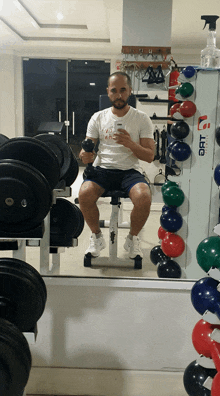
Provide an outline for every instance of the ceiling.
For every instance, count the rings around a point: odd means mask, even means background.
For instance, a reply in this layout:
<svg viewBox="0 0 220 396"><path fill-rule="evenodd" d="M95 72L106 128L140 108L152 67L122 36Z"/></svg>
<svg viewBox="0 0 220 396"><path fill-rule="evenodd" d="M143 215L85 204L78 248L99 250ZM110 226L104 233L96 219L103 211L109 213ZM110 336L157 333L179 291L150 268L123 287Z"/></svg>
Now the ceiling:
<svg viewBox="0 0 220 396"><path fill-rule="evenodd" d="M29 55L38 53L55 55L59 57L66 56L71 57L76 56L105 59L120 56L122 45L122 26L123 0L0 0L0 52L11 51ZM172 29L171 43L172 53L193 54L199 54L201 49L205 47L207 30L203 30L204 24L201 20L201 15L206 14L220 15L220 0L173 0L172 15ZM220 18L217 24L217 46L220 46Z"/></svg>

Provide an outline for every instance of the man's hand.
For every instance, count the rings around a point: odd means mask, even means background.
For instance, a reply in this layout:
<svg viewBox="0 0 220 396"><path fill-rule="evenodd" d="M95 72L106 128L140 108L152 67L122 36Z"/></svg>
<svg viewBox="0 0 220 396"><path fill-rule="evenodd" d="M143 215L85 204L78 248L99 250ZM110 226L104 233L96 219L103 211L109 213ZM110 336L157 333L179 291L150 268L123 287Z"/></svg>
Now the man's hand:
<svg viewBox="0 0 220 396"><path fill-rule="evenodd" d="M93 163L95 156L95 152L87 152L82 149L79 154L79 158L84 164Z"/></svg>
<svg viewBox="0 0 220 396"><path fill-rule="evenodd" d="M129 134L126 130L122 129L118 129L119 132L114 134L113 139L116 143L120 144L128 148L130 148L133 142Z"/></svg>

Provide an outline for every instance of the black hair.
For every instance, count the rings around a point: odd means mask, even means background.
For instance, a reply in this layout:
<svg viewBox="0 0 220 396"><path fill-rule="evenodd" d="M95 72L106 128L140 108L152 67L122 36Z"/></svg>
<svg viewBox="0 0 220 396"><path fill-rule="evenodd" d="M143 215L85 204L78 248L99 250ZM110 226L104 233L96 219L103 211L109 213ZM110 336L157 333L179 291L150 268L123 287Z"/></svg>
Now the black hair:
<svg viewBox="0 0 220 396"><path fill-rule="evenodd" d="M132 87L131 79L130 76L126 73L121 71L117 71L113 73L109 76L108 81L108 87L110 82L111 77L119 75L121 75L125 77L126 77L127 81L127 83L131 89Z"/></svg>

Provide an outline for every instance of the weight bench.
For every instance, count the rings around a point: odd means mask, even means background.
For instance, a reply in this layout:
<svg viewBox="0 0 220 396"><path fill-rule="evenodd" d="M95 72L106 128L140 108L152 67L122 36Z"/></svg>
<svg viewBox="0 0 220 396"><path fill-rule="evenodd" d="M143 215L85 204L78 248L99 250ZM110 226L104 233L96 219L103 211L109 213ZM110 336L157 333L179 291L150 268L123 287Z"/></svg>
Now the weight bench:
<svg viewBox="0 0 220 396"><path fill-rule="evenodd" d="M121 202L121 198L128 198L128 195L121 191L116 190L114 191L109 191L104 193L101 197L111 197L110 203L112 206L112 210L110 219L109 223L105 224L105 221L101 220L100 223L100 227L104 227L109 226L109 257L92 257L91 253L87 253L84 257L84 266L87 267L115 267L122 267L138 269L142 269L142 259L138 254L134 259L126 258L117 258L118 236L118 224L119 214ZM120 227L128 228L128 223L121 223Z"/></svg>

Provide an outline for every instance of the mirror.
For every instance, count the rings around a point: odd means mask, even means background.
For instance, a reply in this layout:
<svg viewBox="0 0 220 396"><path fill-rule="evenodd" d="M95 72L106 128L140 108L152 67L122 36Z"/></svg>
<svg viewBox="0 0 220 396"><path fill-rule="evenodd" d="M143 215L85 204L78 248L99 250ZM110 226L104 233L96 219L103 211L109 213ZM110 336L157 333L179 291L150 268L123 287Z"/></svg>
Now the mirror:
<svg viewBox="0 0 220 396"><path fill-rule="evenodd" d="M38 31L34 25L33 15L40 15L36 5L31 2L9 2L1 1L0 18L1 51L2 61L1 81L8 93L9 101L15 102L15 106L9 111L6 103L1 103L3 115L1 123L2 130L9 131L9 137L13 137L14 133L19 136L26 127L33 130L33 126L30 120L23 125L23 119L22 115L26 104L34 106L31 95L24 95L24 108L22 95L23 89L23 72L28 66L28 59L41 59L41 76L47 74L44 61L46 60L52 65L51 59L56 59L57 69L53 71L56 76L58 68L63 76L67 73L72 74L76 72L75 61L70 61L66 55L70 48L70 43L66 42L61 48L62 34L62 23L58 21L56 26L50 26L45 23L41 24L37 18ZM150 174L152 194L152 204L150 216L141 234L142 244L144 255L142 269L138 270L129 268L85 268L83 264L84 251L86 250L90 233L86 225L78 239L78 246L68 248L56 258L54 257L55 262L60 260L60 268L59 275L72 275L94 277L103 277L158 278L157 268L150 259L150 253L153 247L159 244L158 229L160 225L161 210L163 205L161 189L154 180L159 180L159 185L164 176L164 165L158 162L157 164L153 163L146 172ZM107 61L106 56L105 45L108 45L108 37L102 40L105 44L97 44L98 40L94 37L86 43L86 26L76 26L80 31L78 38L79 41L72 39L71 44L78 53L76 58L82 60L76 61L78 69L87 63L89 59L100 59L105 66L105 73L108 69L114 70L116 66L116 59L120 57L121 43L120 36L113 50L114 54L109 53ZM66 90L63 85L59 85L59 78L56 83L62 93L63 103L56 102L56 108L49 109L49 100L42 101L42 98L38 98L39 109L43 102L43 111L48 114L48 121L54 121L58 116L58 121L64 121L66 117L59 113L65 108ZM137 77L131 75L135 86L134 93L146 94L153 98L159 91L160 99L166 99L168 90L155 88L151 90L137 87ZM83 178L84 168L79 160L79 174L72 187L72 198L67 197L72 203L77 205L78 190ZM110 219L111 207L109 198L101 198L98 203L100 211L100 219L106 221ZM130 200L123 199L120 210L122 218L121 222L129 223L129 215L131 208ZM119 228L119 238L118 243L121 255L124 259L126 256L122 248L127 231L125 227ZM29 247L27 251L27 260L31 261L41 256L38 247ZM155 114L155 104L158 112L165 117L167 116L167 104L159 110L159 105L154 103L149 105L149 115ZM20 25L16 16L20 11L26 20L30 19L32 27L24 31L24 27ZM71 143L74 147L76 158L80 147L81 134L75 141L75 136L71 133ZM195 58L186 52L187 64L199 62L198 51ZM83 133L85 133L86 125L89 118L87 113L87 117L81 117ZM146 105L138 98L137 107L146 112ZM88 97L87 110L97 111L95 107ZM160 132L167 127L167 123L158 124L154 122L154 126L159 128ZM185 264L181 263L183 271L181 280L187 278L184 270ZM108 242L108 228L104 228L103 232ZM41 110L38 110L37 124L41 119ZM9 22L8 11L10 7L13 12ZM67 106L71 115L71 122L73 122L72 108ZM68 90L72 93L75 87L70 84ZM46 32L51 33L48 42ZM88 77L85 71L85 79L89 84ZM33 87L37 85L37 81L32 81ZM102 73L103 84L106 77ZM16 117L6 117L12 113ZM198 267L198 279L201 273ZM70 29L70 26L65 26L65 29ZM97 45L101 47L100 54ZM98 90L97 94L105 92ZM77 107L77 97L74 103ZM47 90L49 92L49 79ZM90 86L91 90L97 88ZM93 50L88 47L93 45ZM70 58L74 57L73 51ZM173 21L174 27L177 21ZM110 30L114 32L114 26ZM50 56L47 55L50 48ZM39 30L41 36L37 35ZM182 59L179 54L181 64ZM75 123L79 122L75 118ZM193 278L197 278L196 274Z"/></svg>

